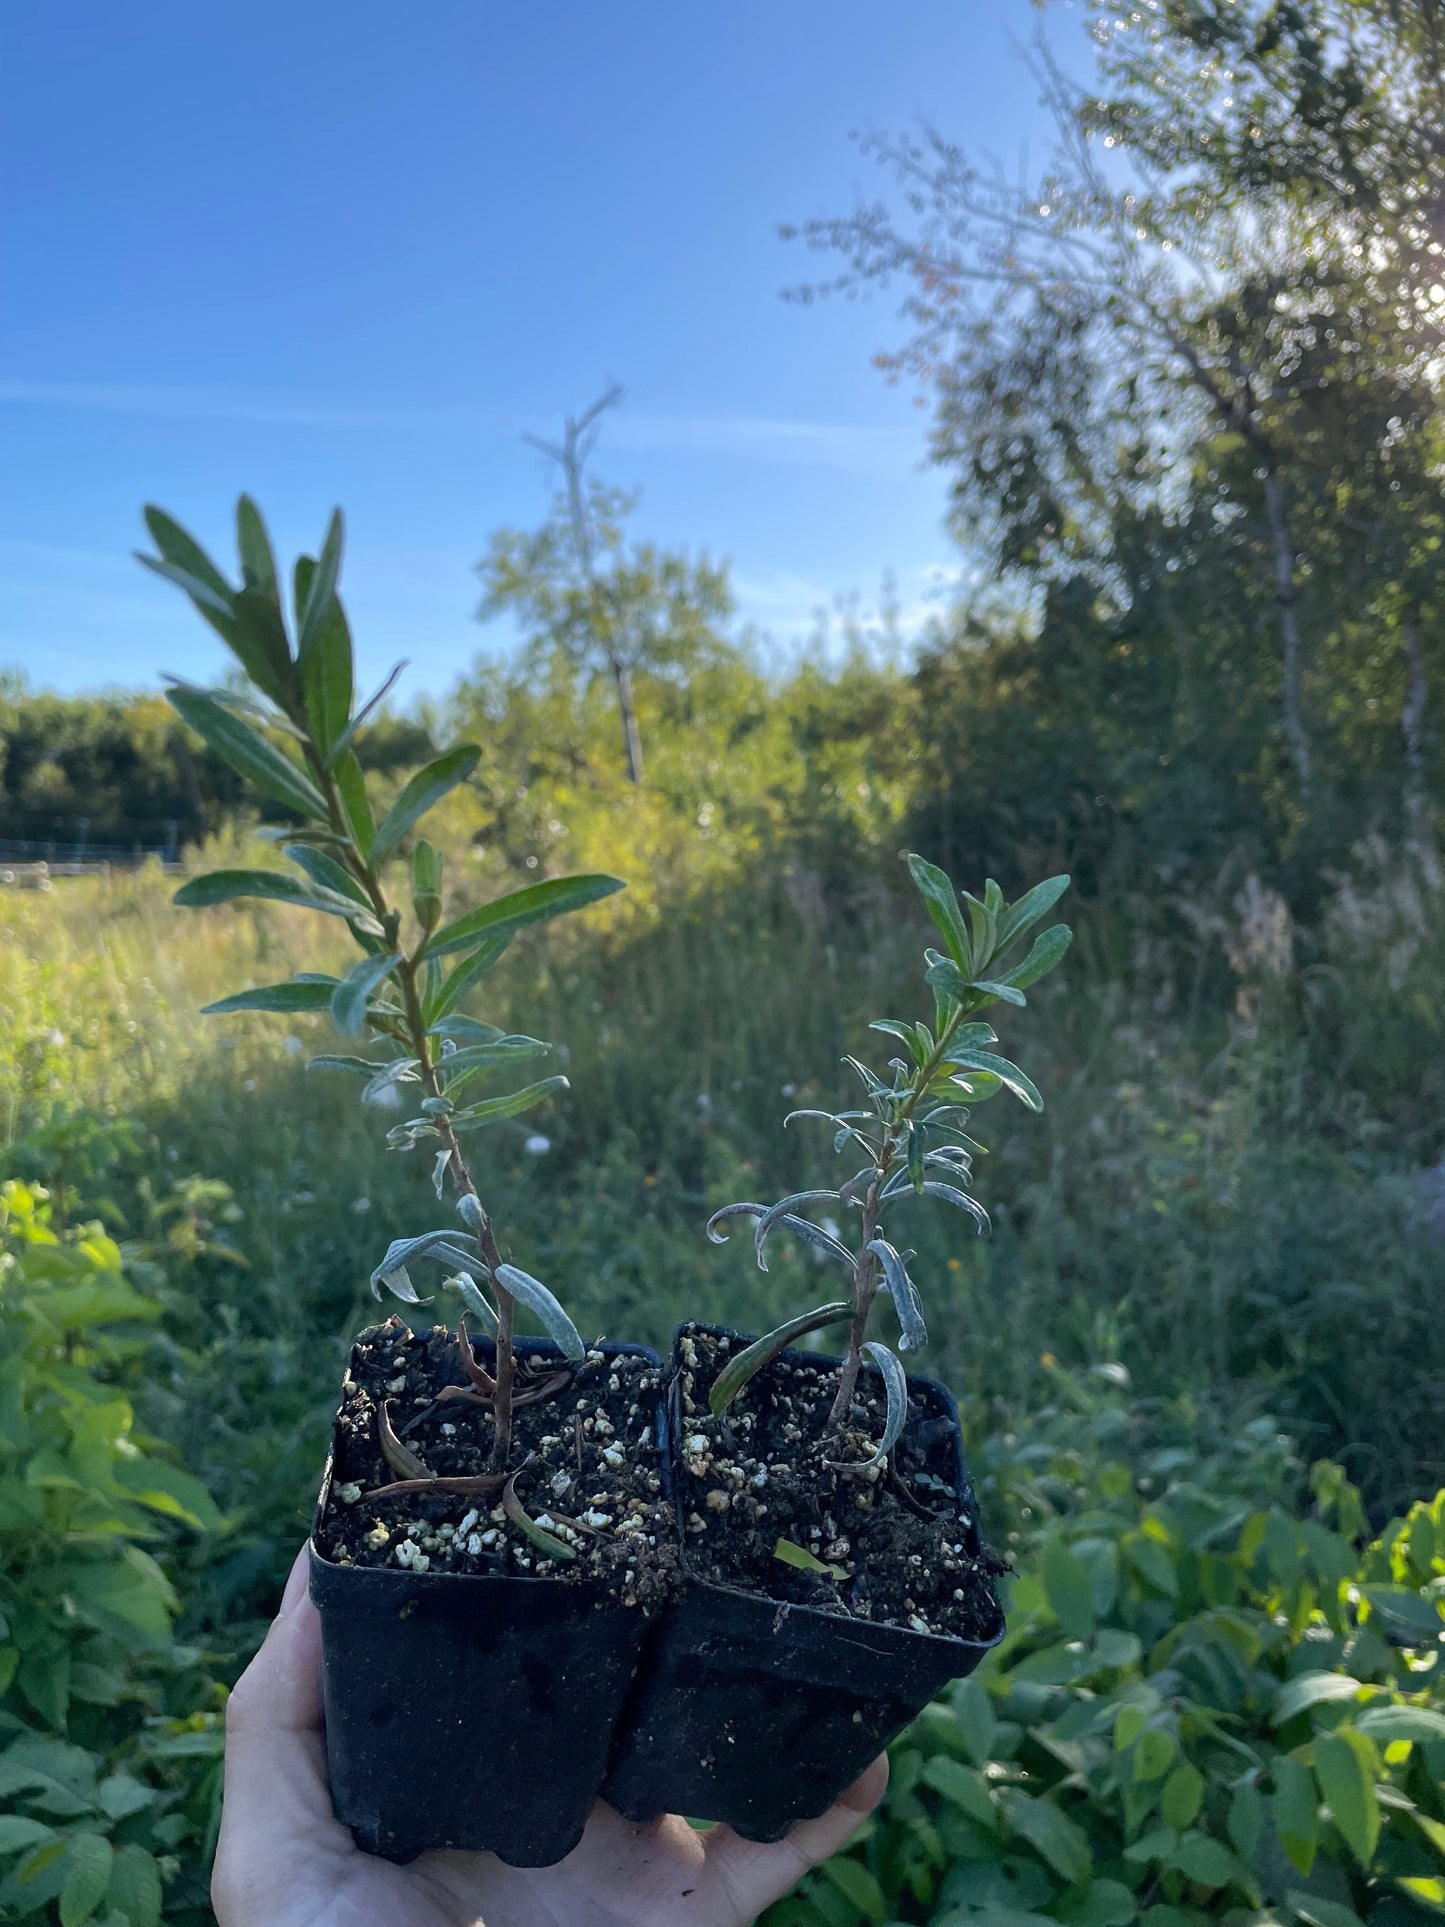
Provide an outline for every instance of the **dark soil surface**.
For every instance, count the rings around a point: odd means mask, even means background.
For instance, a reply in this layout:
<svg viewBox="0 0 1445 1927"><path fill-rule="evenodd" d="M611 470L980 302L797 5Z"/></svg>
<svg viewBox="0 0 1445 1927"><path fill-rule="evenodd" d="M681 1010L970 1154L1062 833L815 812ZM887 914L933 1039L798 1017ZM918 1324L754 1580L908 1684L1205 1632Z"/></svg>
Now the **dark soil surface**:
<svg viewBox="0 0 1445 1927"><path fill-rule="evenodd" d="M438 1480L485 1478L494 1432L489 1406L457 1397L437 1402L438 1392L467 1384L454 1332L440 1326L418 1335L395 1317L362 1333L355 1343L335 1427L333 1476L315 1539L320 1554L339 1565L404 1568L416 1572L534 1576L569 1582L600 1582L627 1605L655 1606L670 1594L677 1574L674 1518L664 1495L655 1433L661 1371L650 1359L595 1350L573 1368L554 1355L518 1363L518 1395L551 1380L546 1395L515 1410L511 1467L516 1473L515 1494L532 1520L573 1548L577 1558L563 1562L540 1551L502 1509L501 1492L380 1491L407 1476L387 1461L380 1446L379 1412L384 1404L394 1433ZM473 1337L477 1360L491 1366L491 1345Z"/></svg>
<svg viewBox="0 0 1445 1927"><path fill-rule="evenodd" d="M680 1335L673 1409L678 1429L675 1468L688 1568L704 1579L873 1622L983 1641L998 1631L1000 1612L990 1581L1003 1570L959 1505L948 1408L924 1387L913 1386L909 1419L888 1469L839 1470L827 1461L861 1466L871 1455L885 1425L885 1400L879 1374L865 1368L845 1432L822 1437L836 1389L836 1362L786 1353L754 1377L720 1420L711 1417L707 1391L738 1340L694 1325ZM774 1556L781 1537L840 1570L841 1578L799 1570Z"/></svg>

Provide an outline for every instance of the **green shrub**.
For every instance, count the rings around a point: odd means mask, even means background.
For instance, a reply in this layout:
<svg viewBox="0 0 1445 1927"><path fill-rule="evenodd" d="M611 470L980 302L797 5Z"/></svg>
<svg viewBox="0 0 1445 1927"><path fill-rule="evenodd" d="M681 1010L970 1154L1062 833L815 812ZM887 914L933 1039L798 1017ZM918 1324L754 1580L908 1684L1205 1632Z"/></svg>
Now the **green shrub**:
<svg viewBox="0 0 1445 1927"><path fill-rule="evenodd" d="M1268 1420L1243 1427L1212 1452L1169 1441L1168 1415L1099 1394L1052 1366L1065 1398L1030 1435L997 1449L986 1485L1018 1522L1007 1637L977 1673L930 1707L895 1749L887 1804L860 1841L767 1915L768 1927L852 1927L859 1921L949 1922L949 1927L1189 1927L1210 1917L1245 1924L1299 1921L1310 1927L1398 1927L1445 1912L1445 1493L1366 1543L1358 1496L1334 1466L1316 1466L1308 1505L1289 1505L1289 1463Z"/></svg>
<svg viewBox="0 0 1445 1927"><path fill-rule="evenodd" d="M200 1902L197 1862L179 1882L180 1854L203 1850L217 1796L220 1725L195 1653L174 1643L172 1624L179 1603L161 1560L176 1531L209 1532L220 1520L204 1486L135 1436L132 1406L120 1386L148 1345L159 1305L128 1278L120 1250L97 1223L57 1232L44 1189L10 1181L0 1187L0 1805L0 1919L58 1920L66 1927L91 1919L147 1927L161 1918L166 1881L173 1881L167 1917L185 1919Z"/></svg>

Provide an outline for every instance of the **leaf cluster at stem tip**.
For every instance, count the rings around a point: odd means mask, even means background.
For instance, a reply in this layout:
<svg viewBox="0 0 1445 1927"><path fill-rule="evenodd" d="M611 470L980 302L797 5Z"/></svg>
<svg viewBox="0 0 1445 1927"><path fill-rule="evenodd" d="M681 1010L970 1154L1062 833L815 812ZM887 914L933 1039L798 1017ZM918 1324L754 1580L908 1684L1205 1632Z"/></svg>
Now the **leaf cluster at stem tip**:
<svg viewBox="0 0 1445 1927"><path fill-rule="evenodd" d="M820 1120L832 1128L834 1152L861 1158L860 1168L836 1188L798 1192L771 1206L746 1201L725 1206L708 1221L708 1237L722 1243L731 1218L752 1219L756 1264L766 1270L766 1243L774 1229L788 1232L850 1277L851 1296L795 1317L735 1355L711 1387L710 1406L719 1417L756 1374L798 1336L846 1320L850 1330L829 1426L836 1432L848 1422L859 1371L867 1363L882 1376L886 1403L885 1429L869 1463L885 1460L906 1423L908 1390L904 1369L891 1348L868 1337L871 1308L879 1294L890 1298L898 1327L897 1351L909 1353L927 1344L924 1300L908 1268L913 1255L884 1235L885 1215L912 1198L936 1199L968 1215L980 1233L988 1228L987 1212L971 1192L973 1157L984 1149L966 1131L971 1108L1007 1090L1036 1112L1043 1100L1026 1072L991 1048L999 1039L981 1013L998 1006L1024 1007L1027 990L1058 965L1069 947L1072 931L1062 922L1039 929L1069 886L1067 876L1047 878L1010 904L991 878L981 898L957 891L945 872L916 854L908 856L908 873L944 947L925 949L923 978L932 998L932 1022L880 1018L869 1027L900 1046L882 1075L854 1056L844 1060L862 1085L862 1104L857 1109L794 1111L788 1118ZM836 1220L857 1212L856 1236L843 1236ZM804 1213L830 1206L836 1217L820 1224Z"/></svg>
<svg viewBox="0 0 1445 1927"><path fill-rule="evenodd" d="M138 555L144 566L181 589L242 665L247 687L204 689L171 677L167 697L184 723L291 822L262 834L279 843L289 868L226 869L192 877L175 895L178 905L200 908L245 899L279 901L338 920L362 954L341 976L302 972L287 982L241 990L207 1007L210 1012L325 1013L356 1049L313 1056L308 1067L356 1074L365 1103L415 1096L414 1114L388 1132L394 1149L428 1148L438 1199L450 1175L467 1231L425 1232L393 1244L373 1275L373 1286L417 1303L407 1264L426 1259L446 1265L466 1307L487 1310L497 1331L499 1389L510 1385L511 1313L518 1301L530 1310L569 1357L582 1355L576 1328L546 1286L502 1260L491 1221L477 1196L461 1145L471 1131L518 1116L568 1085L558 1074L481 1095L471 1089L477 1081L549 1055L551 1044L505 1031L462 1012L462 1002L497 963L519 930L586 907L624 887L610 875L585 875L543 880L483 904L448 906L442 855L419 831L424 817L471 776L482 754L475 744L456 745L414 773L383 810L373 798L355 748L357 736L394 686L402 664L366 699L357 701L351 632L338 591L344 535L340 510L333 513L317 556L297 557L287 590L260 510L244 495L235 510L240 583L228 580L195 538L158 507L144 511L155 552ZM498 1452L504 1464L510 1411L502 1388L495 1401Z"/></svg>

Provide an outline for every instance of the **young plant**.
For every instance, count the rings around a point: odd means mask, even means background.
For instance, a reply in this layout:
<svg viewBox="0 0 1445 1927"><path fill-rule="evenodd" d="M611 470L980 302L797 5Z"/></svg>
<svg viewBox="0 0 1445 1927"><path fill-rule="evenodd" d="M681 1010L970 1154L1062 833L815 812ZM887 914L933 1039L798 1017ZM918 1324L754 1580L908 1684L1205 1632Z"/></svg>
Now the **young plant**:
<svg viewBox="0 0 1445 1927"><path fill-rule="evenodd" d="M624 886L607 875L585 875L539 882L443 921L442 856L415 832L428 811L472 773L481 751L459 744L416 773L378 817L354 748L358 732L392 687L403 664L358 708L355 702L352 641L337 589L344 533L335 511L318 557L297 558L289 613L266 528L254 503L243 495L236 508L241 584L234 588L190 535L154 506L144 516L158 553L137 559L181 588L241 662L250 690L204 689L170 677L169 699L184 721L260 792L288 807L297 824L260 833L280 843L292 870L222 870L187 881L174 901L193 908L247 898L277 899L344 922L363 955L344 977L305 972L288 982L241 992L207 1007L209 1015L241 1011L328 1012L342 1034L383 1045L381 1056L326 1054L309 1065L357 1074L363 1101L416 1089L416 1114L387 1133L393 1148L434 1150L432 1181L439 1200L450 1177L463 1226L432 1229L392 1242L371 1277L376 1297L385 1286L406 1303L421 1303L407 1268L424 1259L445 1265L465 1307L495 1328L495 1372L489 1375L474 1357L462 1315L457 1340L472 1399L494 1415L493 1474L507 1468L515 1393L513 1326L518 1302L538 1317L567 1358L581 1359L586 1349L571 1319L545 1285L505 1260L461 1147L463 1135L528 1110L568 1084L561 1074L480 1098L466 1096L475 1080L546 1055L552 1046L464 1016L457 1006L499 959L518 929L586 906ZM386 1456L405 1475L430 1476L416 1455L400 1445ZM409 867L411 918L393 898ZM380 1429L384 1449L390 1428L383 1410Z"/></svg>
<svg viewBox="0 0 1445 1927"><path fill-rule="evenodd" d="M881 1371L886 1393L885 1429L871 1462L883 1461L901 1434L908 1410L905 1368L889 1345L868 1338L869 1319L878 1293L890 1295L899 1330L898 1351L913 1352L928 1342L922 1300L907 1267L911 1257L883 1234L885 1214L909 1196L930 1197L966 1212L981 1233L989 1226L986 1211L969 1190L973 1155L984 1149L965 1133L970 1107L1008 1089L1032 1110L1042 1110L1042 1098L1025 1072L990 1049L998 1037L980 1013L998 1004L1024 1006L1026 989L1059 964L1072 938L1064 923L1044 930L1021 957L1018 947L1069 887L1068 877L1054 876L1009 905L991 879L981 900L965 893L966 917L947 874L916 855L907 857L910 875L947 948L925 950L924 980L933 994L934 1024L879 1019L869 1027L897 1040L907 1054L890 1060L891 1083L851 1056L844 1061L863 1083L868 1108L843 1111L795 1110L788 1118L820 1119L834 1127L834 1153L861 1152L865 1161L839 1188L801 1191L770 1207L746 1201L722 1207L706 1226L712 1242L725 1242L728 1219L753 1217L756 1264L766 1271L766 1239L774 1229L788 1230L849 1274L850 1295L793 1318L735 1355L714 1381L709 1405L719 1417L753 1375L799 1336L847 1320L847 1348L827 1426L834 1433L845 1426L865 1357ZM858 1212L856 1249L802 1214L829 1204Z"/></svg>

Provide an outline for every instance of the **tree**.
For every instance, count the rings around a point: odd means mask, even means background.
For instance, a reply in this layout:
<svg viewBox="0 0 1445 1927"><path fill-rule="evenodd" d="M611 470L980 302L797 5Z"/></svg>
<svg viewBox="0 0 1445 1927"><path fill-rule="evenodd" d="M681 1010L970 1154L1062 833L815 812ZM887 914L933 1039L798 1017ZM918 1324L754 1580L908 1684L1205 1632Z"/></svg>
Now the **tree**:
<svg viewBox="0 0 1445 1927"><path fill-rule="evenodd" d="M1382 649L1358 624L1367 606L1405 635L1405 597L1381 591L1420 574L1405 536L1432 493L1439 335L1420 263L1435 260L1418 209L1445 205L1431 174L1445 145L1438 79L1426 82L1433 0L1345 8L1374 22L1369 58L1334 72L1331 8L1171 1L1118 18L1100 8L1093 23L1101 49L1098 87L1074 88L1040 45L1035 67L1058 132L1058 153L1037 179L1018 179L981 164L936 129L870 144L903 187L901 209L878 203L801 230L809 245L844 255L844 273L809 294L900 278L908 338L881 363L922 380L935 394L934 457L955 472L955 525L1034 599L1045 585L1081 575L1119 609L1153 604L1159 674L1175 674L1182 709L1198 703L1199 638L1181 627L1178 588L1192 576L1205 516L1226 532L1213 554L1253 558L1257 579L1233 578L1230 656L1259 655L1253 604L1267 593L1276 643L1269 676L1298 819L1318 809L1316 735L1340 728L1341 698ZM1354 122L1365 99L1372 145L1397 187L1362 196L1359 218L1340 217ZM1405 704L1407 783L1424 783L1423 685L1414 669ZM1403 103L1388 88L1391 36L1420 47ZM1248 38L1259 84L1246 91L1225 52ZM1302 188L1289 170L1296 140L1314 154ZM1359 567L1362 539L1373 551L1367 577Z"/></svg>
<svg viewBox="0 0 1445 1927"><path fill-rule="evenodd" d="M549 523L531 540L506 531L494 539L490 554L479 568L488 590L478 615L484 620L509 608L546 627L580 665L600 656L613 678L622 726L628 778L635 785L642 781L642 743L632 684L637 659L646 642L638 621L655 615L656 609L638 601L635 564L630 569L623 548L619 522L630 506L625 497L588 480L586 468L602 414L621 399L621 389L614 384L579 418L567 418L561 445L525 438L557 464L562 474L562 488ZM540 601L525 583L546 575L548 588Z"/></svg>

